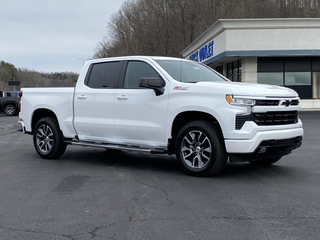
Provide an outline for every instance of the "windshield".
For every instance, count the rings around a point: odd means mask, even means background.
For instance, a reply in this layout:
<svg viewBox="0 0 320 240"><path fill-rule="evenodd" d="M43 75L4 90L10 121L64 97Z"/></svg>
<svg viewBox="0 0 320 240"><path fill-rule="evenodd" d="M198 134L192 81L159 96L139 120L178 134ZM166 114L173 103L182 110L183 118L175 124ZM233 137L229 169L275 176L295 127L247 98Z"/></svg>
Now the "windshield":
<svg viewBox="0 0 320 240"><path fill-rule="evenodd" d="M225 82L226 80L220 76L210 68L196 62L183 60L179 61L175 60L157 60L156 62L174 79L181 82L195 83L196 82Z"/></svg>

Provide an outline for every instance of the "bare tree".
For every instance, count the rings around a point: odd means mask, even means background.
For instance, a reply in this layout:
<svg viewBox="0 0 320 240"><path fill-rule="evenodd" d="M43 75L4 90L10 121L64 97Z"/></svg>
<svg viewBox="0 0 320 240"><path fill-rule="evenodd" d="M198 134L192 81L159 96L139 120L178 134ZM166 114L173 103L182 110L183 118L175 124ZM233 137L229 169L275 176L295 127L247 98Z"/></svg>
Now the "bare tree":
<svg viewBox="0 0 320 240"><path fill-rule="evenodd" d="M219 19L250 18L292 18L297 17L301 18L320 17L320 0L127 0L118 12L113 15L107 27L107 35L97 46L94 58L98 58L125 55L149 55L180 56L180 51L191 43L203 32Z"/></svg>

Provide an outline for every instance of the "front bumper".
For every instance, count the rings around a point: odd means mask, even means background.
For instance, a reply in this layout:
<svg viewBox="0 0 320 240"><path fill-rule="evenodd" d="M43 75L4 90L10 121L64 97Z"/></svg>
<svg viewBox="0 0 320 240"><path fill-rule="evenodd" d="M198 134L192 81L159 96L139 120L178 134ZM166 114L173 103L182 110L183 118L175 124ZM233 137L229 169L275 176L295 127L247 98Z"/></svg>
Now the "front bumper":
<svg viewBox="0 0 320 240"><path fill-rule="evenodd" d="M252 138L247 140L237 139L226 139L225 142L226 150L230 157L230 161L234 161L238 159L237 161L247 161L251 160L260 159L259 160L278 156L282 156L290 153L294 148L300 147L302 140L303 132L303 128L295 128L291 129L287 129L267 131L260 131L255 134ZM243 157L248 160L242 160Z"/></svg>
<svg viewBox="0 0 320 240"><path fill-rule="evenodd" d="M225 139L225 144L227 153L232 154L244 154L253 153L257 148L260 144L262 142L266 140L278 140L289 139L294 138L299 136L303 136L303 128L299 127L297 128L281 129L271 130L267 130L259 131L254 134L252 138L248 139Z"/></svg>
<svg viewBox="0 0 320 240"><path fill-rule="evenodd" d="M284 156L291 153L293 149L295 149L301 146L302 142L302 136L300 136L293 138L289 139L277 140L266 140L260 143L260 144L254 152L249 154L230 154L229 156L230 162L235 162L254 161L258 161L266 159L270 159Z"/></svg>

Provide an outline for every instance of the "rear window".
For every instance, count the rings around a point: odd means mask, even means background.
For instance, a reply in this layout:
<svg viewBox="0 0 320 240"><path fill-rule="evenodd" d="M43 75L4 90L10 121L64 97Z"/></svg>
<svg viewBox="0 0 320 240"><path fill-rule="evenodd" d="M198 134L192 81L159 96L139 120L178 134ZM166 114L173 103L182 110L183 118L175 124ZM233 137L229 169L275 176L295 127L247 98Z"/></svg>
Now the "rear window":
<svg viewBox="0 0 320 240"><path fill-rule="evenodd" d="M91 88L117 88L122 64L123 63L118 61L116 62L111 62L97 63L92 65L91 67L90 74L87 80L86 81L86 85Z"/></svg>

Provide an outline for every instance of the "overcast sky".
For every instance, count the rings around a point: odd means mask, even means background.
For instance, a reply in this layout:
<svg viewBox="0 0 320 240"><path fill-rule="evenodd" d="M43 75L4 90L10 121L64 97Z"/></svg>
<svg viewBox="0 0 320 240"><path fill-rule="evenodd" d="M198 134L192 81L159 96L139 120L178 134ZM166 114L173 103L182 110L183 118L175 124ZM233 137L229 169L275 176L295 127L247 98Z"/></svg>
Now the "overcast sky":
<svg viewBox="0 0 320 240"><path fill-rule="evenodd" d="M25 68L42 72L73 72L80 73L83 63L82 59L86 60L92 57L98 42L103 40L103 36L107 35L107 24L112 14L118 12L125 0L22 0L0 0L0 60L11 63L18 68Z"/></svg>

